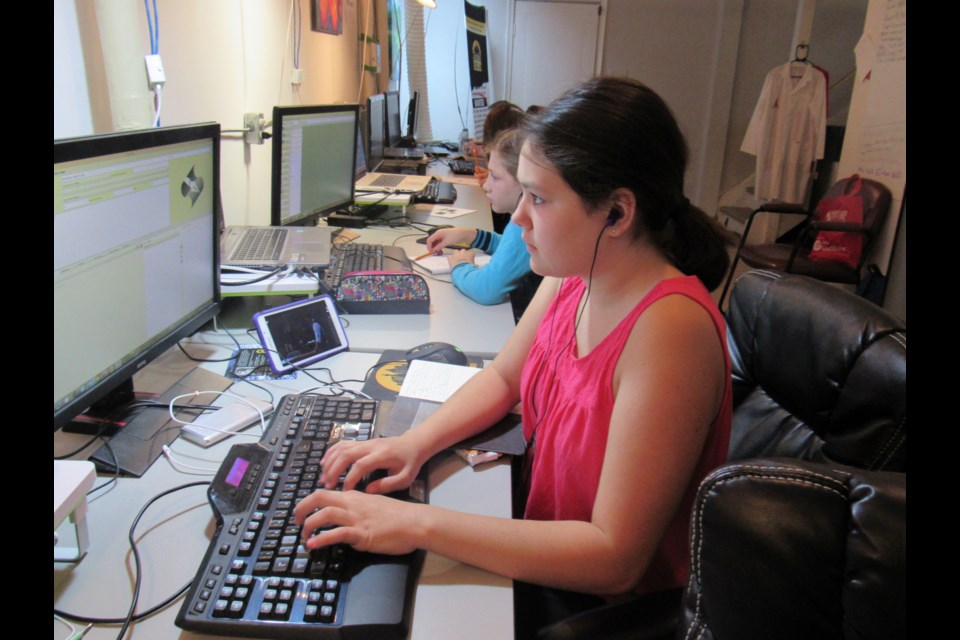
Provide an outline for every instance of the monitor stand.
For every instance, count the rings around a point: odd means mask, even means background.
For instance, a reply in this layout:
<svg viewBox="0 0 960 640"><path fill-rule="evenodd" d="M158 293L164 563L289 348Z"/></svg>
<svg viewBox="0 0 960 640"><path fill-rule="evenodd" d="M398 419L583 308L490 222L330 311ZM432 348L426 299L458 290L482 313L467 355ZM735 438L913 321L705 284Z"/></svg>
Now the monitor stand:
<svg viewBox="0 0 960 640"><path fill-rule="evenodd" d="M130 420L89 458L101 473L119 474L141 477L161 454L163 446L172 443L180 434L179 424L171 419L167 410L158 408L142 410ZM191 393L197 390L209 392L226 390L234 381L199 367L191 370L158 397L157 401L168 403L176 396ZM216 398L214 393L201 393L197 398L186 400L192 404L212 404ZM176 412L179 419L189 420L182 412Z"/></svg>
<svg viewBox="0 0 960 640"><path fill-rule="evenodd" d="M122 427L122 423L112 419L116 416L123 415L125 407L136 400L132 378L122 383L103 398L97 401L86 410L62 427L62 432L101 436L110 436L114 434Z"/></svg>

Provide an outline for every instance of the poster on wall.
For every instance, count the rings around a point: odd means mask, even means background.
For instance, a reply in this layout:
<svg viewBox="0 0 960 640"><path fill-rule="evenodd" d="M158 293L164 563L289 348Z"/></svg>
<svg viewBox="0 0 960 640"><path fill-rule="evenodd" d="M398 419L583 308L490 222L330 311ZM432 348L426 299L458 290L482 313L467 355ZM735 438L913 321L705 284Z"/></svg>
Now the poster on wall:
<svg viewBox="0 0 960 640"><path fill-rule="evenodd" d="M342 34L343 25L342 20L342 0L311 0L311 27L313 31L337 35Z"/></svg>
<svg viewBox="0 0 960 640"><path fill-rule="evenodd" d="M489 69L487 53L487 28L485 7L474 5L465 1L465 11L466 21L468 58L471 92L471 100L473 115L473 125L474 137L482 136L483 124L492 98L489 75Z"/></svg>

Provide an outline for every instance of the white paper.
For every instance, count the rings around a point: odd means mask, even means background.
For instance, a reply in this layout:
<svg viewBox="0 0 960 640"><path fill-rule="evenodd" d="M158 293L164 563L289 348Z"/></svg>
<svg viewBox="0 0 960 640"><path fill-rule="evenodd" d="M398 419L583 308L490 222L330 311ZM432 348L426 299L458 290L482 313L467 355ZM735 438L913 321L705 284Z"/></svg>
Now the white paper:
<svg viewBox="0 0 960 640"><path fill-rule="evenodd" d="M416 263L434 275L438 275L450 273L451 269L446 255L433 256L419 259ZM476 253L474 259L474 263L477 267L481 267L487 264L490 260L492 256L484 253Z"/></svg>
<svg viewBox="0 0 960 640"><path fill-rule="evenodd" d="M410 364L399 393L400 396L414 398L436 402L442 402L446 400L468 380L478 373L481 369L474 367L461 366L422 360L413 360Z"/></svg>
<svg viewBox="0 0 960 640"><path fill-rule="evenodd" d="M427 215L449 219L464 216L475 212L477 210L461 208L445 205L433 205Z"/></svg>

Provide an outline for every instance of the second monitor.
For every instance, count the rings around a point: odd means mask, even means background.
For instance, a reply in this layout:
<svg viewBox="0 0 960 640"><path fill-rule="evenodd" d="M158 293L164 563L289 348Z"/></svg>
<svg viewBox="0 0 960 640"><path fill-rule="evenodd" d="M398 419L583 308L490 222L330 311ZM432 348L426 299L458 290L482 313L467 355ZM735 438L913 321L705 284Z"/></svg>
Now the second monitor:
<svg viewBox="0 0 960 640"><path fill-rule="evenodd" d="M318 217L353 205L354 173L359 109L357 105L276 106L273 111L273 141L271 208L271 225L312 225Z"/></svg>

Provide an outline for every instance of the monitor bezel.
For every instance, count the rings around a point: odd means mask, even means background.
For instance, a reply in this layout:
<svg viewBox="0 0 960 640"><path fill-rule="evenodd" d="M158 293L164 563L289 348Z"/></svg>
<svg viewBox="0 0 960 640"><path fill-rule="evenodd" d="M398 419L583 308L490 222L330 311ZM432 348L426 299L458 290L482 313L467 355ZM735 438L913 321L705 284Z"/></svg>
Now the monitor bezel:
<svg viewBox="0 0 960 640"><path fill-rule="evenodd" d="M206 139L213 139L213 209L211 217L213 245L213 263L211 267L213 298L190 316L182 318L178 324L163 334L93 386L86 390L54 412L54 431L58 430L123 384L128 383L136 373L179 342L195 332L219 313L221 304L220 273L220 227L219 220L220 126L217 122L122 132L72 138L54 139L54 165L61 163Z"/></svg>
<svg viewBox="0 0 960 640"><path fill-rule="evenodd" d="M385 144L387 148L394 147L398 144L403 134L403 126L400 102L400 91L388 91L384 92ZM391 122L392 115L395 115L395 122ZM395 113L392 113L391 106L395 107Z"/></svg>
<svg viewBox="0 0 960 640"><path fill-rule="evenodd" d="M411 95L408 105L407 120L407 137L412 140L416 140L418 131L419 109L419 91L414 90Z"/></svg>
<svg viewBox="0 0 960 640"><path fill-rule="evenodd" d="M352 180L349 195L340 201L316 210L301 213L284 219L281 210L281 168L283 128L283 117L316 113L321 114L342 111L352 111L354 116L354 131L352 141L356 139L359 123L359 104L337 104L278 106L273 107L272 133L271 194L271 226L308 226L316 223L317 219L333 212L350 207L354 204L353 184L356 179L356 156L355 143L351 144L351 156L350 161Z"/></svg>
<svg viewBox="0 0 960 640"><path fill-rule="evenodd" d="M366 108L367 112L366 125L367 142L366 147L367 156L366 157L368 170L374 169L380 161L384 160L384 152L387 145L386 124L386 110L384 94L376 94L367 98ZM380 138L380 147L375 151L373 147L374 143L373 129L374 123L373 113L375 104L381 115L379 126Z"/></svg>

